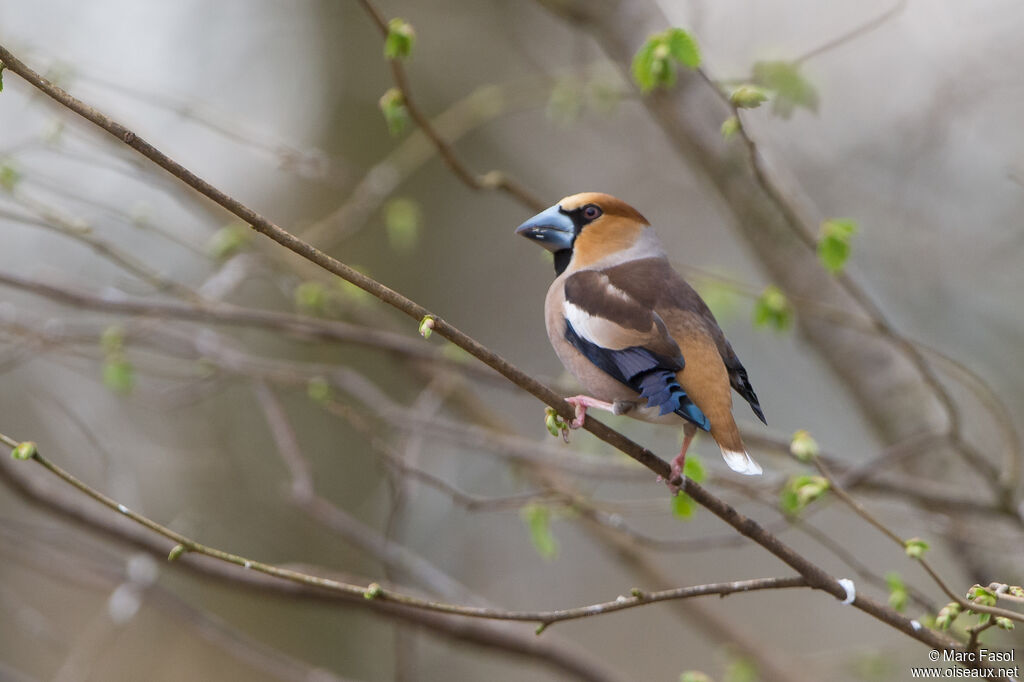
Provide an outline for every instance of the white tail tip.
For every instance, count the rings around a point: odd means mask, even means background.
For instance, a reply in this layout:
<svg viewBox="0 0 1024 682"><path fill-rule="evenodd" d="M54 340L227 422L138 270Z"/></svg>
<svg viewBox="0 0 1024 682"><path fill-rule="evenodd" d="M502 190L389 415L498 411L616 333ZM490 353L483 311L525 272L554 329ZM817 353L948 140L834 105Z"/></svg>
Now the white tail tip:
<svg viewBox="0 0 1024 682"><path fill-rule="evenodd" d="M763 473L762 467L753 460L748 453L727 450L723 448L721 451L724 459L729 468L738 473L751 476L760 475Z"/></svg>

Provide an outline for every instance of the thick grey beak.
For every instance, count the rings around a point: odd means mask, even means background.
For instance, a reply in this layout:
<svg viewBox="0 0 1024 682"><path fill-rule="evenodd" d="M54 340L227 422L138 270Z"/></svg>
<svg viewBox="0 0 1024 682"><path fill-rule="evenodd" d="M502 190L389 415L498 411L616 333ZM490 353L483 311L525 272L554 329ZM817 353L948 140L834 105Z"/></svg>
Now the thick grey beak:
<svg viewBox="0 0 1024 682"><path fill-rule="evenodd" d="M515 232L531 240L535 241L548 250L554 252L571 249L576 235L575 225L570 217L561 211L559 205L555 205L538 214L520 225Z"/></svg>

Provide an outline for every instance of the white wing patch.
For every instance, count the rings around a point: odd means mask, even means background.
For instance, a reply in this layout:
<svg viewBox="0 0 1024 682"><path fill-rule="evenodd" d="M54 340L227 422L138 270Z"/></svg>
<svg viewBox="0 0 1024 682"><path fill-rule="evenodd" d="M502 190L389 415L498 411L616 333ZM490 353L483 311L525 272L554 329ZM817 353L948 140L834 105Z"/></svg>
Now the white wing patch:
<svg viewBox="0 0 1024 682"><path fill-rule="evenodd" d="M566 319L578 335L588 341L605 348L604 343L599 338L599 330L594 328L600 326L602 320L591 315L581 308L565 299L563 303L563 313Z"/></svg>

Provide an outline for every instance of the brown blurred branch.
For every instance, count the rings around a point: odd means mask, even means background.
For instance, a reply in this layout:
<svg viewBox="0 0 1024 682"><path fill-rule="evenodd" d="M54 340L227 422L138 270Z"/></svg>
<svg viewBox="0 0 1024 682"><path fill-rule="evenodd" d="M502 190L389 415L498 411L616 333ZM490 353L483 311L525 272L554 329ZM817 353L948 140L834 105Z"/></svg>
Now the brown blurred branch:
<svg viewBox="0 0 1024 682"><path fill-rule="evenodd" d="M591 655L572 648L554 646L550 641L537 638L530 634L510 630L502 623L453 617L389 603L370 603L367 599L327 593L317 588L279 580L195 554L186 554L170 566L232 587L249 589L262 598L272 596L326 603L343 603L350 607L369 609L375 614L422 628L431 635L472 643L482 647L535 660L574 678L594 682L612 682L621 679L593 660ZM123 545L143 550L157 558L164 559L172 545L141 527L103 511L97 511L91 503L82 504L86 498L47 484L45 480L26 475L21 464L8 457L0 457L0 480L12 491L29 502Z"/></svg>

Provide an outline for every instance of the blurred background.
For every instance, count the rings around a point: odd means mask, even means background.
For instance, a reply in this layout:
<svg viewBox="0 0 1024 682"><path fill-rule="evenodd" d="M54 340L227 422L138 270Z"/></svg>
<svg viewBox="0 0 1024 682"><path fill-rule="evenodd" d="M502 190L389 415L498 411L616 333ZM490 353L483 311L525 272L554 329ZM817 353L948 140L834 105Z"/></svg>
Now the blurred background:
<svg viewBox="0 0 1024 682"><path fill-rule="evenodd" d="M364 584L375 581L446 601L522 610L557 609L610 600L631 590L788 574L788 568L701 509L676 508L652 475L582 431L566 445L546 433L542 405L440 338L421 339L414 321L297 259L5 71L0 108L0 433L35 442L49 457L119 502L202 543L258 560ZM34 68L273 221L429 308L522 368L569 393L577 392L547 344L542 299L553 274L549 257L512 231L533 212L504 192L470 189L453 174L414 125L390 132L378 101L394 85L376 25L357 1L0 1L0 42ZM734 682L757 679L907 680L910 665L927 665L924 646L821 593L791 590L656 605L553 626L538 638L530 625L436 619L424 621L309 594L298 595L193 557L167 564L171 544L135 529L29 463L4 458L0 528L0 680L674 680L689 669ZM1018 2L663 2L651 5L698 39L708 74L724 83L746 82L758 61L795 61L816 95L789 113L766 106L743 115L768 164L817 216L853 218L858 226L846 270L907 337L941 353L940 377L963 411L966 434L998 468L1008 440L993 421L1014 422L1024 405L1019 356L1024 334L1024 150L1023 9ZM828 497L795 516L779 510L779 492L790 475L808 470L775 447L803 428L848 467L872 461L885 444L817 348L803 341L786 313L757 317L770 278L702 173L678 155L630 82L587 31L535 2L389 1L376 8L415 26L416 44L405 67L412 96L474 173L507 172L547 204L579 191L607 191L634 205L655 225L676 265L707 298L750 374L771 426L765 430L737 403L743 427L768 441L750 448L767 470L763 482L738 481L706 439L694 446L712 489L829 571L883 601L904 584L907 616L927 621L948 600L896 546ZM862 498L900 535L929 538L933 562L960 593L977 581L1022 582L1021 520L983 495L982 486L944 459L922 461ZM678 431L598 415L666 458L678 449ZM250 312L246 325L171 314L220 301ZM113 309L128 299L168 304L160 315L130 315ZM990 630L983 641L1002 649L1020 642L1019 634ZM951 492L976 504L971 514L940 503ZM906 492L907 480L933 494L928 505ZM300 330L294 314L315 319Z"/></svg>

